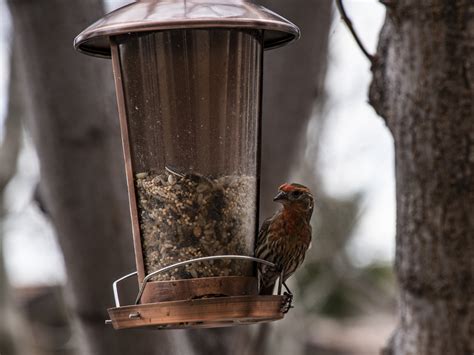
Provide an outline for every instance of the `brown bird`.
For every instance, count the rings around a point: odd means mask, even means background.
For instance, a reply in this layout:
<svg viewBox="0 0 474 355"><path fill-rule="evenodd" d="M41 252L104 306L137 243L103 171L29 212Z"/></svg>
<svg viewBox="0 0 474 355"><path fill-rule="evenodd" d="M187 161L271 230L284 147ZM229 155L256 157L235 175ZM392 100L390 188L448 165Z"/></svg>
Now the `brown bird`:
<svg viewBox="0 0 474 355"><path fill-rule="evenodd" d="M269 261L276 264L276 269L259 263L260 279L260 289L259 293L262 295L272 295L275 283L282 271L283 273L283 283L287 280L303 262L306 253L311 243L311 239L312 231L310 223L314 205L314 199L309 189L302 185L294 183L290 184L286 183L279 187L279 193L275 196L273 200L282 204L283 208L270 218L264 221L258 235L256 246L256 257Z"/></svg>

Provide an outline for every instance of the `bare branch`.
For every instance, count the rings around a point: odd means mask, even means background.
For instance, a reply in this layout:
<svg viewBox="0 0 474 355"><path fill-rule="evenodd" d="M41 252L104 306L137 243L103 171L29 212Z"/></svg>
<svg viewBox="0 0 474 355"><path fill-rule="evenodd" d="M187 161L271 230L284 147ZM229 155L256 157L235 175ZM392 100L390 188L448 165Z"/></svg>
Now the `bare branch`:
<svg viewBox="0 0 474 355"><path fill-rule="evenodd" d="M375 56L369 53L366 49L356 32L353 26L352 22L349 17L348 17L344 8L342 0L336 0L336 5L341 15L342 20L344 21L351 33L360 49L369 60L372 64L374 62L375 58Z"/></svg>

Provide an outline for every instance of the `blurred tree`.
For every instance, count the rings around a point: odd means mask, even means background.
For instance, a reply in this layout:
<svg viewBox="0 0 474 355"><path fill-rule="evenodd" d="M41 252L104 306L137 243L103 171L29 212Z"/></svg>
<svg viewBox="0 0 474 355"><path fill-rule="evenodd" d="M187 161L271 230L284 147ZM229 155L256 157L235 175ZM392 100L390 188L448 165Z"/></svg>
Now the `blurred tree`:
<svg viewBox="0 0 474 355"><path fill-rule="evenodd" d="M18 60L21 70L28 110L28 128L34 139L40 162L41 183L39 189L42 203L55 227L64 256L68 275L68 293L73 296L69 306L77 318L80 329L80 354L135 354L168 353L167 348L169 333L147 334L130 332L118 335L111 327L104 327L105 309L113 303L110 290L111 283L118 275L127 273L134 269L134 265L127 202L112 76L110 63L80 55L72 48L72 40L83 28L103 14L102 3L97 0L74 2L60 0L46 1L10 0L8 4L12 13L15 37L20 53Z"/></svg>
<svg viewBox="0 0 474 355"><path fill-rule="evenodd" d="M262 152L260 208L262 220L273 214L276 206L272 200L278 187L293 175L302 164L306 142L306 136L307 126L317 105L323 101L324 86L328 49L328 38L332 17L332 0L309 1L305 0L261 0L259 3L288 18L300 27L302 34L301 38L295 43L287 47L265 53L264 89L263 96Z"/></svg>
<svg viewBox="0 0 474 355"><path fill-rule="evenodd" d="M386 354L457 355L474 353L474 255L473 182L474 160L473 150L474 96L474 6L473 0L429 0L423 1L407 0L393 1L385 0L387 15L380 35L377 53L373 62L373 80L370 90L370 101L377 113L383 117L395 140L397 201L396 271L400 287L400 323L386 349Z"/></svg>
<svg viewBox="0 0 474 355"><path fill-rule="evenodd" d="M6 212L3 200L6 187L16 171L16 166L21 144L21 117L23 113L21 98L21 91L20 84L18 80L18 66L12 64L10 72L9 91L9 96L5 126L3 138L0 144L0 313L4 319L0 324L0 354L7 355L13 355L17 353L13 340L14 332L11 326L12 320L12 315L11 311L12 301L10 295L10 287L5 268L3 253L3 223ZM12 49L11 62L16 63L12 54L17 52Z"/></svg>
<svg viewBox="0 0 474 355"><path fill-rule="evenodd" d="M6 186L15 175L17 162L21 151L24 147L22 123L26 115L24 100L25 89L24 84L20 79L20 71L18 46L15 45L11 50L9 91L8 104L3 141L0 145L0 313L4 319L0 324L0 354L5 355L19 354L40 355L69 355L74 354L71 330L62 298L60 286L50 287L46 286L15 288L9 285L3 262L2 246L4 233L3 222L10 213L3 199Z"/></svg>
<svg viewBox="0 0 474 355"><path fill-rule="evenodd" d="M393 277L390 265L377 261L366 266L356 266L350 254L349 244L364 212L361 206L362 194L356 194L346 197L333 197L324 192L319 185L312 188L317 192L318 203L315 209L313 247L308 253L307 260L304 267L297 275L297 285L307 311L320 316L334 318L345 318L364 315L369 311L389 312L394 308L393 295Z"/></svg>
<svg viewBox="0 0 474 355"><path fill-rule="evenodd" d="M38 355L72 355L77 354L75 340L62 293L62 285L50 286L41 285L36 286L16 288L12 291L18 324L13 328L16 333L16 344L19 349L19 354Z"/></svg>
<svg viewBox="0 0 474 355"><path fill-rule="evenodd" d="M68 291L74 301L70 304L80 329L80 354L192 354L191 345L198 353L209 354L237 353L248 344L248 330L238 329L148 333L130 331L118 333L102 324L106 316L105 309L113 303L109 287L116 277L134 269L133 253L118 126L110 62L82 56L74 52L71 43L75 35L104 13L101 0L65 1L7 0L13 16L14 31L21 55L19 61L24 82L29 116L28 127L33 136L41 167L41 182L38 190L41 203L55 227L64 256L68 275ZM290 175L290 170L297 162L297 153L303 142L303 135L324 76L331 7L329 0L309 2L300 0L290 6L286 0L268 0L268 6L288 17L301 26L305 34L301 42L290 49L269 56L266 73L264 105L264 131L262 199L265 211L277 186Z"/></svg>

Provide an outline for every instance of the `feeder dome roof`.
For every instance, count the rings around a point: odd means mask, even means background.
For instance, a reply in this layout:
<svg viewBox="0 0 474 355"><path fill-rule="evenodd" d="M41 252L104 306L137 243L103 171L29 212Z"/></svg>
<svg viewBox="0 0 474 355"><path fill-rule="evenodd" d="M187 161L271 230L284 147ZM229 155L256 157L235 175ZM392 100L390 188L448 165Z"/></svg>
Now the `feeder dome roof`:
<svg viewBox="0 0 474 355"><path fill-rule="evenodd" d="M299 38L300 32L297 26L271 11L248 0L137 0L108 14L86 29L75 38L74 45L76 49L87 54L100 57L110 58L111 54L110 49L109 36L119 35L140 32L145 32L178 29L198 29L221 28L254 29L263 30L264 49L268 49L277 47Z"/></svg>

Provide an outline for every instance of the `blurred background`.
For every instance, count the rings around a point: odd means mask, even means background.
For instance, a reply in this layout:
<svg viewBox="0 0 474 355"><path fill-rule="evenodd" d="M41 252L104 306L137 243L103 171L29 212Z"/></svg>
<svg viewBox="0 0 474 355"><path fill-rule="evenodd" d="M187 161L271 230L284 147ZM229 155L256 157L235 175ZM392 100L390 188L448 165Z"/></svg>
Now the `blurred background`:
<svg viewBox="0 0 474 355"><path fill-rule="evenodd" d="M269 335L267 352L273 354L377 354L390 335L396 321L395 286L391 269L394 253L395 219L395 189L393 151L393 141L386 127L367 102L367 90L371 79L370 64L360 51L338 14L334 4L327 2L329 21L324 33L326 45L312 49L325 57L319 73L319 86L307 120L300 125L302 133L291 159L291 171L284 172L291 181L303 183L316 191L317 207L313 220L314 240L305 262L289 284L295 295L295 307L284 320L273 324ZM7 320L1 333L4 349L11 349L11 354L80 354L76 325L70 321L68 280L64 258L51 220L44 214L35 198L40 177L40 163L30 134L23 123L14 123L15 130L8 130L7 114L9 101L13 22L5 0L0 0L0 148L0 198L0 261L1 315ZM385 9L378 2L370 0L351 0L345 5L358 33L371 52L375 51L378 33L383 22ZM271 132L278 129L278 121L266 131L264 126L264 158L262 175L266 173L266 164L271 164L272 145L279 144L271 140ZM271 182L262 187L262 218L267 217L276 207L267 197L275 192L278 184ZM129 1L107 0L105 4L107 12ZM299 24L291 15L272 6L272 0L263 3ZM272 79L272 72L279 63L270 62L264 73ZM307 34L302 26L304 43L312 42L311 31ZM288 97L293 94L285 82L280 83ZM6 155L14 168L7 172ZM268 54L269 60L279 55L278 50ZM264 123L268 118L264 108ZM263 96L270 101L276 97Z"/></svg>

